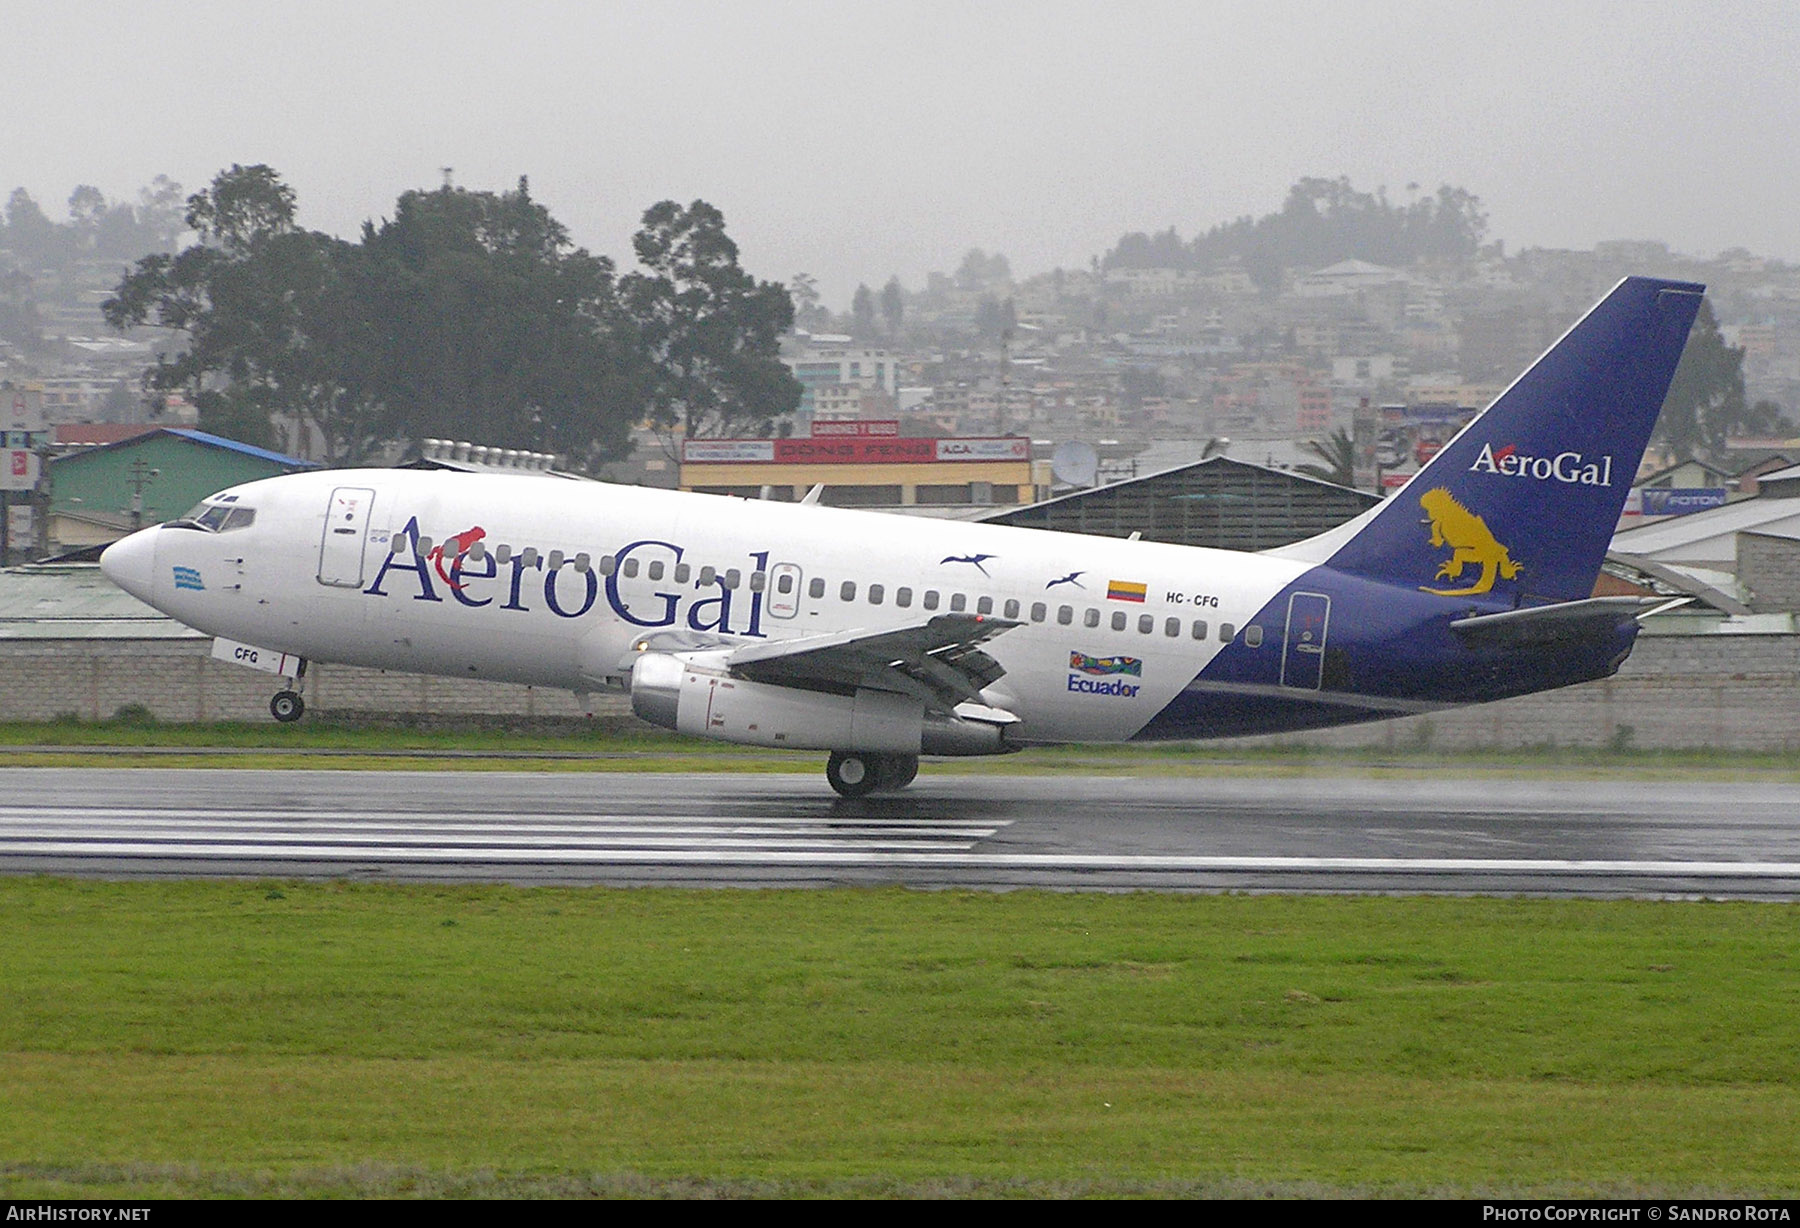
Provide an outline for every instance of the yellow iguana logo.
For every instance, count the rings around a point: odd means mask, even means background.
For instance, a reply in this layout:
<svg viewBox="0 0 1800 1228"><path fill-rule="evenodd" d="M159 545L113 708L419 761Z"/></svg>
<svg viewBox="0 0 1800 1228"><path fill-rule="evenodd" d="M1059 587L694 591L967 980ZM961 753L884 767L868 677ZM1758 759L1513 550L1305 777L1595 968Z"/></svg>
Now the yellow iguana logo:
<svg viewBox="0 0 1800 1228"><path fill-rule="evenodd" d="M1421 586L1421 591L1448 596L1481 595L1492 590L1497 578L1514 579L1522 567L1512 560L1506 547L1499 543L1482 518L1462 505L1445 488L1434 488L1420 497L1420 503L1427 515L1433 547L1452 547L1451 558L1439 566L1436 579L1458 579L1469 564L1479 565L1482 571L1473 584L1459 589L1441 589Z"/></svg>

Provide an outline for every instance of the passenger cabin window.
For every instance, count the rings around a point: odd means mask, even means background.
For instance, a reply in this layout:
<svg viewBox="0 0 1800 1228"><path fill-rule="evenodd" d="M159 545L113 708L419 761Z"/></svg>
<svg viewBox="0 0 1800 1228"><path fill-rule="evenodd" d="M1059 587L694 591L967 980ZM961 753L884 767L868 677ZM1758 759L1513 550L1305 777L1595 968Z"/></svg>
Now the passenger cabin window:
<svg viewBox="0 0 1800 1228"><path fill-rule="evenodd" d="M982 615L991 615L993 610L993 599L988 596L983 596L978 599L976 609L977 614Z"/></svg>
<svg viewBox="0 0 1800 1228"><path fill-rule="evenodd" d="M847 580L841 583L840 590L840 600L846 602L853 601L855 596L857 586L855 582Z"/></svg>
<svg viewBox="0 0 1800 1228"><path fill-rule="evenodd" d="M420 536L417 540L415 548L418 555L425 555L429 554L433 547L433 539L428 536Z"/></svg>
<svg viewBox="0 0 1800 1228"><path fill-rule="evenodd" d="M510 563L512 555L512 547L507 544L501 544L495 547L494 556L498 565L504 566ZM602 563L602 567L606 574L611 574L606 565L610 562L610 555Z"/></svg>
<svg viewBox="0 0 1800 1228"><path fill-rule="evenodd" d="M707 586L713 584L716 578L716 569L709 565L701 567L698 581L701 586Z"/></svg>
<svg viewBox="0 0 1800 1228"><path fill-rule="evenodd" d="M521 565L526 568L537 568L539 561L539 553L535 547L526 547L521 556ZM636 576L636 560L632 560L627 568L627 575Z"/></svg>
<svg viewBox="0 0 1800 1228"><path fill-rule="evenodd" d="M1057 621L1059 625L1070 625L1073 620L1073 608L1067 605L1063 605L1058 608L1057 615Z"/></svg>
<svg viewBox="0 0 1800 1228"><path fill-rule="evenodd" d="M1219 625L1219 638L1221 642L1228 643L1234 639L1235 635L1235 627L1233 623L1226 622Z"/></svg>
<svg viewBox="0 0 1800 1228"><path fill-rule="evenodd" d="M1096 627L1100 624L1101 614L1097 608L1090 607L1084 613L1083 618L1084 626L1090 628Z"/></svg>
<svg viewBox="0 0 1800 1228"><path fill-rule="evenodd" d="M634 578L638 575L639 569L639 560L635 557L626 559L623 569L624 575L629 578Z"/></svg>
<svg viewBox="0 0 1800 1228"><path fill-rule="evenodd" d="M949 608L953 612L962 612L966 609L967 603L966 595L961 593L955 593L951 595Z"/></svg>
<svg viewBox="0 0 1800 1228"><path fill-rule="evenodd" d="M1032 622L1039 623L1045 621L1047 614L1047 607L1045 603L1041 602L1036 602L1031 606L1030 613L1030 618Z"/></svg>
<svg viewBox="0 0 1800 1228"><path fill-rule="evenodd" d="M749 575L749 586L751 591L759 593L765 591L767 580L766 572L754 571Z"/></svg>
<svg viewBox="0 0 1800 1228"><path fill-rule="evenodd" d="M691 571L690 566L685 563L677 563L674 570L673 578L676 583L681 584L687 583L690 577Z"/></svg>
<svg viewBox="0 0 1800 1228"><path fill-rule="evenodd" d="M615 574L617 567L617 561L615 557L609 554L602 556L599 565L599 570L602 575L610 577Z"/></svg>
<svg viewBox="0 0 1800 1228"><path fill-rule="evenodd" d="M578 574L586 574L591 566L591 556L586 552L579 552L574 559L574 567Z"/></svg>
<svg viewBox="0 0 1800 1228"><path fill-rule="evenodd" d="M1181 630L1181 619L1174 617L1169 617L1165 623L1165 635L1170 638L1174 638L1179 637Z"/></svg>
<svg viewBox="0 0 1800 1228"><path fill-rule="evenodd" d="M1203 641L1207 638L1208 624L1206 620L1195 620L1192 625L1192 639L1199 641Z"/></svg>
<svg viewBox="0 0 1800 1228"><path fill-rule="evenodd" d="M872 583L868 589L868 600L871 605L882 605L885 594L884 586L878 583Z"/></svg>
<svg viewBox="0 0 1800 1228"><path fill-rule="evenodd" d="M795 577L790 573L783 573L777 579L777 593L784 595L792 594L795 585Z"/></svg>
<svg viewBox="0 0 1800 1228"><path fill-rule="evenodd" d="M1003 616L1008 619L1017 619L1020 612L1020 602L1015 599L1008 599L1003 608Z"/></svg>
<svg viewBox="0 0 1800 1228"><path fill-rule="evenodd" d="M938 608L940 600L940 596L937 590L928 590L923 594L922 606L927 610L934 610Z"/></svg>
<svg viewBox="0 0 1800 1228"><path fill-rule="evenodd" d="M1255 624L1246 627L1244 631L1244 639L1247 646L1253 648L1260 647L1263 641L1263 626Z"/></svg>
<svg viewBox="0 0 1800 1228"><path fill-rule="evenodd" d="M900 587L895 594L895 605L901 608L910 608L913 598L913 590L909 587Z"/></svg>
<svg viewBox="0 0 1800 1228"><path fill-rule="evenodd" d="M1154 626L1154 617L1148 614L1144 614L1139 616L1137 624L1137 629L1140 634L1150 634Z"/></svg>
<svg viewBox="0 0 1800 1228"><path fill-rule="evenodd" d="M810 597L816 599L824 597L826 590L826 582L821 578L815 577L809 582L808 593Z"/></svg>
<svg viewBox="0 0 1800 1228"><path fill-rule="evenodd" d="M733 568L726 571L724 576L723 585L726 589L734 590L739 587L742 578L740 570Z"/></svg>

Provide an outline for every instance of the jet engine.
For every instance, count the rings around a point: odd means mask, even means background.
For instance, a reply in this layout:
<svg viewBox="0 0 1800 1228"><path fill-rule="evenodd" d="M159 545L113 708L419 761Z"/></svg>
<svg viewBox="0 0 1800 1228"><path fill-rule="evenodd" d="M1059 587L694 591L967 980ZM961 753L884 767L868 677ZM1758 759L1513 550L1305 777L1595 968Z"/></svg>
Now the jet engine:
<svg viewBox="0 0 1800 1228"><path fill-rule="evenodd" d="M923 702L907 695L862 687L844 695L731 677L723 666L721 653L646 653L632 661L630 689L633 712L644 721L688 735L758 746L907 755L975 755L1003 753L1016 748L1007 745L1004 731L1011 714L992 713L999 720L985 721L926 713Z"/></svg>

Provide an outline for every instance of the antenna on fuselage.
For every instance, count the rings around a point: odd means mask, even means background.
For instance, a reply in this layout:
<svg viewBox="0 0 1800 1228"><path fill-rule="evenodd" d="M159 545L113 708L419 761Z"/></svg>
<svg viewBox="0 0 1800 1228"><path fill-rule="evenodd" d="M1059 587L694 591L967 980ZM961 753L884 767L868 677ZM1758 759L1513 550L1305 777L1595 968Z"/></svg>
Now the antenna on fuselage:
<svg viewBox="0 0 1800 1228"><path fill-rule="evenodd" d="M825 488L824 483L814 484L800 502L802 504L815 504L819 502Z"/></svg>

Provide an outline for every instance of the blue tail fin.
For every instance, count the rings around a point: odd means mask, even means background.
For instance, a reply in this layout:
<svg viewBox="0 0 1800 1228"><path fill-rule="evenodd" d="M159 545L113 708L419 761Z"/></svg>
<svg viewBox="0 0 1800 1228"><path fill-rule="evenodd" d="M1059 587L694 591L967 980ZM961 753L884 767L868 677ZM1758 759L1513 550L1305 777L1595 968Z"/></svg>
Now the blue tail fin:
<svg viewBox="0 0 1800 1228"><path fill-rule="evenodd" d="M1515 605L1588 598L1698 309L1704 286L1634 277L1623 280L1490 406L1372 515L1326 561L1335 569L1456 598Z"/></svg>

